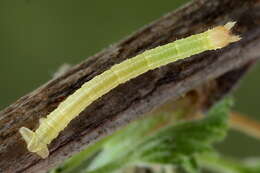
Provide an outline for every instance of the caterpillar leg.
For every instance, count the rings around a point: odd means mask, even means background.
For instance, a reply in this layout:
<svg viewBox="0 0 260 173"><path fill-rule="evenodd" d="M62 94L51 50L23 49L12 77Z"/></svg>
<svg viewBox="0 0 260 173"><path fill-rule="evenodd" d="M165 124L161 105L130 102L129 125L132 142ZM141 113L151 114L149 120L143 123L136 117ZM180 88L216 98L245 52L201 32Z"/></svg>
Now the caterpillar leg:
<svg viewBox="0 0 260 173"><path fill-rule="evenodd" d="M39 120L40 124L44 123L44 122L46 118L40 118Z"/></svg>
<svg viewBox="0 0 260 173"><path fill-rule="evenodd" d="M48 151L47 145L44 145L43 148L42 146L40 150L36 152L39 156L43 158L47 158L49 154L49 149Z"/></svg>
<svg viewBox="0 0 260 173"><path fill-rule="evenodd" d="M29 129L24 127L21 127L19 130L20 133L24 139L27 145L27 149L31 152L33 152L37 153L40 157L45 158L49 155L49 152L46 144L44 144L40 143L40 142L37 137L35 133Z"/></svg>

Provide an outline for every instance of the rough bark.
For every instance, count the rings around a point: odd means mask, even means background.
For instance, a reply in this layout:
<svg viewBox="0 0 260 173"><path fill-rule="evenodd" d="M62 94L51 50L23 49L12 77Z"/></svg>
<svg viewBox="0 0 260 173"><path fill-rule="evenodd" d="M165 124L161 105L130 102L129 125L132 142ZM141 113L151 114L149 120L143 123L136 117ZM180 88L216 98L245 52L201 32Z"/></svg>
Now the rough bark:
<svg viewBox="0 0 260 173"><path fill-rule="evenodd" d="M205 92L201 97L205 98L203 104L205 108L209 106L230 90L247 69L253 65L260 56L260 0L196 0L182 8L163 17L117 44L89 58L81 64L75 66L61 76L48 82L43 86L23 97L5 109L0 112L0 172L45 172L73 154L83 149L90 143L101 137L109 134L118 128L124 125L173 98L177 98L185 93L202 85L205 87ZM38 120L46 115L57 107L59 103L81 86L85 82L104 71L113 65L142 52L146 50L204 30L219 24L224 24L232 19L238 22L235 31L243 37L241 41L221 50L207 52L166 66L149 72L118 87L96 101L83 112L53 141L49 147L51 154L45 161L27 151L25 144L18 131L21 126L25 126L35 130L38 126Z"/></svg>

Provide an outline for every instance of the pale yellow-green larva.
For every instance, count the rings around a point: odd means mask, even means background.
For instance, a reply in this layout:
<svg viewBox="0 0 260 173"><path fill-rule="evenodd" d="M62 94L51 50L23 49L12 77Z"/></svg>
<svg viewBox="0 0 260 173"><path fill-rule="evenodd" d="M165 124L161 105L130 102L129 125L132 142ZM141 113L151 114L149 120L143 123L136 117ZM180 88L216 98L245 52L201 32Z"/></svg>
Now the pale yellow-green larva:
<svg viewBox="0 0 260 173"><path fill-rule="evenodd" d="M230 30L235 24L235 22L230 22L225 25L216 27L200 34L193 35L189 37L175 41L171 43L148 50L141 54L126 60L119 64L114 65L110 69L95 77L91 80L83 84L82 86L66 99L52 112L45 118L40 119L40 124L38 129L34 132L25 127L21 127L19 131L26 142L28 150L37 154L43 158L46 158L49 154L47 146L51 141L57 137L60 132L68 125L70 121L80 114L86 107L103 95L107 93L115 87L148 71L190 56L209 50L214 50L222 48L233 42L240 40L240 37L232 34Z"/></svg>

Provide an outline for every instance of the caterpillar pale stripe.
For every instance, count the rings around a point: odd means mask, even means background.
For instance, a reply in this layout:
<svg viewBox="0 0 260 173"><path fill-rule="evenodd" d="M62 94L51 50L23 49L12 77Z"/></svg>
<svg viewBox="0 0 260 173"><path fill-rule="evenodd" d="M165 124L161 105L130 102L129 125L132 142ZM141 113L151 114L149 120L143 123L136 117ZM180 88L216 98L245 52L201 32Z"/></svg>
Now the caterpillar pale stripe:
<svg viewBox="0 0 260 173"><path fill-rule="evenodd" d="M233 42L240 40L240 37L232 34L230 30L235 24L235 22L230 22L223 26L218 26L205 32L175 41L171 43L148 50L143 53L113 66L110 69L95 77L91 80L83 84L82 87L77 90L71 95L66 98L58 107L45 118L41 118L39 128L34 132L25 127L21 127L19 131L26 142L28 150L37 154L42 158L46 158L49 154L47 146L51 141L57 137L60 132L68 125L70 121L80 114L86 107L103 95L107 93L115 87L148 71L162 66L191 56L208 50L214 50L222 48Z"/></svg>

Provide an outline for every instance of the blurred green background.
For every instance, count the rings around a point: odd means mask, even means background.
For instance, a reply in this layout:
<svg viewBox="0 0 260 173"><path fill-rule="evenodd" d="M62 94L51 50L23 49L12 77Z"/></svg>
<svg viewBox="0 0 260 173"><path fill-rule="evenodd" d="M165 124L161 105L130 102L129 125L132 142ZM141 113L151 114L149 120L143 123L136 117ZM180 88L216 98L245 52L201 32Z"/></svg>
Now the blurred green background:
<svg viewBox="0 0 260 173"><path fill-rule="evenodd" d="M127 36L141 27L177 8L182 4L188 2L188 0L141 1L137 0L126 1L118 0L112 0L108 1L100 0L93 1L81 0L11 0L0 0L0 61L0 109L2 109L20 97L33 90L50 79L57 69L64 63L77 64L92 55ZM258 91L260 84L258 77L260 74L260 68L255 67L244 79L235 93L236 103L235 109L249 115L253 118L260 120L258 105L258 98L260 98ZM259 144L256 140L241 134L235 132L231 132L226 141L217 146L222 151L233 156L241 157L250 156L260 156Z"/></svg>

